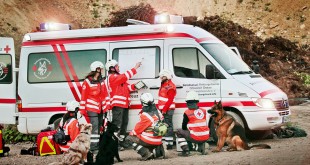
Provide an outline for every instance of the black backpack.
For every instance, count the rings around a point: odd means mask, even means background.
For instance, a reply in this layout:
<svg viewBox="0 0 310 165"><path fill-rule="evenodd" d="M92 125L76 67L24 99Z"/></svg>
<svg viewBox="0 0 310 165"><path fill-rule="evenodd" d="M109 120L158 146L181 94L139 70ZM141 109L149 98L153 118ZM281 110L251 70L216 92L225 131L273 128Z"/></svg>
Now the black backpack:
<svg viewBox="0 0 310 165"><path fill-rule="evenodd" d="M58 126L60 127L58 128L56 134L53 135L53 138L56 143L61 145L65 145L68 143L66 142L70 140L70 136L69 135L65 135L64 128L63 129L64 123L64 119L63 122L62 126ZM68 123L70 120L69 118Z"/></svg>

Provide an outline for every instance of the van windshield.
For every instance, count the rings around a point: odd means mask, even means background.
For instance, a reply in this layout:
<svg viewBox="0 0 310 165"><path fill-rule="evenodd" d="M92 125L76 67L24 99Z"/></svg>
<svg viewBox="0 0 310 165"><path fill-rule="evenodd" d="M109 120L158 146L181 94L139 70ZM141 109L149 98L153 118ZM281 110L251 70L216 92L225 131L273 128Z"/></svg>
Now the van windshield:
<svg viewBox="0 0 310 165"><path fill-rule="evenodd" d="M204 43L206 44L201 44L203 47L227 72L232 75L237 74L248 74L253 73L249 67L242 59L238 57L238 55L233 52L229 47L224 44L218 43Z"/></svg>

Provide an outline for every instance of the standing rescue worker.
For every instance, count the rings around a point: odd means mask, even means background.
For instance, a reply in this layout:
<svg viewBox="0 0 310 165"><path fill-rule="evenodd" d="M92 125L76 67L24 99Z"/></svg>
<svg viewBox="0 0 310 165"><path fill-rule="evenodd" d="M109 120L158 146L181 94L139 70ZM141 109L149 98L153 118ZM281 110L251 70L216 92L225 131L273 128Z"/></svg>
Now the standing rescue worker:
<svg viewBox="0 0 310 165"><path fill-rule="evenodd" d="M80 104L80 112L85 118L87 122L92 124L92 130L91 139L90 152L97 152L99 148L99 144L100 134L99 136L101 126L103 125L103 114L110 108L108 92L102 76L102 71L104 67L103 63L99 61L94 61L90 66L91 71L86 77L83 83L82 88L82 92Z"/></svg>
<svg viewBox="0 0 310 165"><path fill-rule="evenodd" d="M78 135L80 133L79 128L79 124L77 118L77 113L79 109L79 104L76 100L67 102L66 107L67 112L63 117L59 124L59 127L63 127L66 137L67 144L65 145L59 145L61 150L64 152L67 152L70 146L75 139Z"/></svg>
<svg viewBox="0 0 310 165"><path fill-rule="evenodd" d="M158 100L158 108L164 116L165 121L168 125L168 130L166 136L164 137L167 146L167 150L171 150L173 145L173 139L174 135L173 130L173 120L172 122L175 106L175 99L174 101L176 94L176 87L174 83L172 81L172 75L170 71L168 70L162 70L159 74L159 76L161 80L161 87L160 87L158 95L159 95Z"/></svg>
<svg viewBox="0 0 310 165"><path fill-rule="evenodd" d="M186 97L186 101L188 109L184 112L182 125L182 129L178 129L177 131L178 143L182 150L182 154L181 152L180 156L188 156L190 151L188 146L188 142L194 143L198 144L198 149L197 151L202 153L204 156L205 152L205 142L208 140L209 136L209 129L207 125L206 116L206 110L198 107L199 98L197 93L193 91L189 91Z"/></svg>
<svg viewBox="0 0 310 165"><path fill-rule="evenodd" d="M154 103L154 99L151 93L144 93L142 94L141 95L140 100L142 104L142 110L140 113L140 119L138 123L136 124L134 128L126 138L127 139L132 142L133 147L137 152L139 154L142 156L142 160L147 160L153 157L155 158L160 157L165 155L164 149L162 145L162 136L157 136L154 132L154 127L157 122L164 119L163 116L160 111L158 111Z"/></svg>
<svg viewBox="0 0 310 165"><path fill-rule="evenodd" d="M130 102L130 92L136 90L135 85L136 84L130 84L126 82L137 73L137 69L141 66L141 62L136 63L135 67L129 70L122 74L119 73L120 71L118 63L116 60L109 60L106 64L106 70L108 70L107 84L110 95L111 101L110 99L112 111L112 123L118 126L119 130L118 137L120 142L120 146L127 147L124 142L125 137L127 129L128 121L128 117Z"/></svg>

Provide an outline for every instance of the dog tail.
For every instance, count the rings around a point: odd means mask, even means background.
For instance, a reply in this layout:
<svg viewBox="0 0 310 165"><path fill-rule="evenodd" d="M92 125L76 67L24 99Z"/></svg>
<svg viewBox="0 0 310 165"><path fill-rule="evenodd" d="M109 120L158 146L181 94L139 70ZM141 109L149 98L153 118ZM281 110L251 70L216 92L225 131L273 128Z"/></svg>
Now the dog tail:
<svg viewBox="0 0 310 165"><path fill-rule="evenodd" d="M271 146L270 146L266 144L256 144L258 145L254 145L250 146L250 149L271 149Z"/></svg>

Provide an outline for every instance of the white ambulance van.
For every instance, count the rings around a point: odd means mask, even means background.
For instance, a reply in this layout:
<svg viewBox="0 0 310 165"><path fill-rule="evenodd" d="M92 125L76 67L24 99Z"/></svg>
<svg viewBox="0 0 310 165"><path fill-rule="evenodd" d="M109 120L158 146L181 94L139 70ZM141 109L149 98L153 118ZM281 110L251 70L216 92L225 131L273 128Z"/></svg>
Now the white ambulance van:
<svg viewBox="0 0 310 165"><path fill-rule="evenodd" d="M141 93L148 92L152 93L157 101L160 84L159 72L164 69L169 69L173 75L173 82L177 85L176 106L174 117L174 129L181 128L183 114L186 109L185 97L188 91L194 90L199 94L200 100L199 106L208 109L213 105L214 101L222 101L225 110L235 117L244 127L250 130L266 130L286 122L290 113L287 95L277 87L258 74L254 73L245 62L220 40L208 32L198 27L182 24L156 24L152 25L140 22L140 25L131 25L123 27L52 31L29 33L24 36L19 63L18 90L16 98L16 82L13 40L1 39L0 64L1 64L0 79L0 123L13 123L18 119L18 129L21 133L34 134L51 124L65 113L65 106L66 102L74 99L80 102L81 90L81 85L85 77L90 71L89 65L94 61L100 61L105 64L110 58L118 61L122 72L133 67L137 61L142 61L142 65L135 76L130 80L131 84L141 80L147 84L148 89L143 89L132 93L130 109L128 130L131 130L139 119L138 113L141 109L141 104L139 100ZM212 130L210 117L208 114L208 123ZM17 111L14 105L18 106Z"/></svg>

